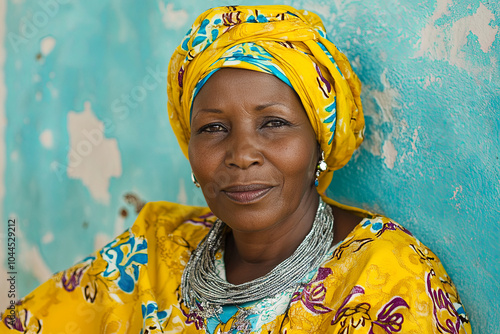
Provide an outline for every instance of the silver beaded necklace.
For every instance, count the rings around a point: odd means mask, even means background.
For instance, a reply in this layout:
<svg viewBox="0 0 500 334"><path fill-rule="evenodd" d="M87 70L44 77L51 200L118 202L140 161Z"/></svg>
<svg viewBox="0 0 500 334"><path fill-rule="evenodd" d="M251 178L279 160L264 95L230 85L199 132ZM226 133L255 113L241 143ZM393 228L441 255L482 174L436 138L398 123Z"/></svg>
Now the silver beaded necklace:
<svg viewBox="0 0 500 334"><path fill-rule="evenodd" d="M237 305L262 299L266 297L275 296L299 284L302 278L313 269L318 269L332 245L334 233L333 229L334 221L331 208L319 198L319 203L315 218L311 229L302 242L290 257L283 261L267 274L252 281L237 285L233 285L220 277L216 271L215 260L215 255L224 243L225 237L224 231L227 225L218 218L207 235L193 252L183 273L181 283L181 292L185 305L189 308L191 313L195 313L205 319L216 317L221 314L223 305ZM249 310L240 308L241 313L238 322L248 328L244 318L253 313Z"/></svg>

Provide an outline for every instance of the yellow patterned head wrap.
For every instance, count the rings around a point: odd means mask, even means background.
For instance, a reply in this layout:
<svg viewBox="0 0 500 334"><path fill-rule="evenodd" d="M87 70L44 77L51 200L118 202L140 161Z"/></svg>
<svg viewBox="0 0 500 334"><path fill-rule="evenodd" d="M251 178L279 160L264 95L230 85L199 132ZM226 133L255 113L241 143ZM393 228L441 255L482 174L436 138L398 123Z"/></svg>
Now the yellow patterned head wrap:
<svg viewBox="0 0 500 334"><path fill-rule="evenodd" d="M241 68L274 74L294 89L300 98L323 151L328 168L319 178L318 192L323 193L330 183L333 171L339 169L347 163L355 149L360 145L363 139L364 120L360 98L361 84L346 58L326 37L325 29L320 19L316 14L288 6L229 6L210 9L198 17L182 42L175 51L170 61L168 73L168 110L171 124L183 152L187 158L191 128L190 124L191 110L194 97L209 77L218 69L225 67Z"/></svg>

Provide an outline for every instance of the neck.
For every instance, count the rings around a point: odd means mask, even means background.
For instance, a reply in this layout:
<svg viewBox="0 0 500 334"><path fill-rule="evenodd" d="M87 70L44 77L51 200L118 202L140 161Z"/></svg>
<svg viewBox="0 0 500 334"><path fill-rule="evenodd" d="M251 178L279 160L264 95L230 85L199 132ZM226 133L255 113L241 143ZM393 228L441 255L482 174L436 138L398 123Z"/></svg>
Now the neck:
<svg viewBox="0 0 500 334"><path fill-rule="evenodd" d="M233 231L229 233L226 239L225 257L226 275L227 281L233 284L241 284L265 275L280 263L291 256L304 239L311 229L314 221L319 202L319 196L309 196L297 211L282 221L278 222L270 228L262 231L250 232Z"/></svg>

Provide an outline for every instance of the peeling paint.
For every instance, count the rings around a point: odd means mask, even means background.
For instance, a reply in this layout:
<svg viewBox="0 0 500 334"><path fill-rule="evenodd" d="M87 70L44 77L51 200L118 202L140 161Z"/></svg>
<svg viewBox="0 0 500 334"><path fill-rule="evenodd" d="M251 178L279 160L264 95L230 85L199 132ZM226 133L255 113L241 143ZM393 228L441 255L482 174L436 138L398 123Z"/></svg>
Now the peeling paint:
<svg viewBox="0 0 500 334"><path fill-rule="evenodd" d="M50 92L52 97L54 98L58 98L59 97L59 93L58 89L55 88L51 82L47 82L47 84L46 85Z"/></svg>
<svg viewBox="0 0 500 334"><path fill-rule="evenodd" d="M435 83L438 83L440 87L442 84L442 80L440 77L436 77L431 73L430 75L425 77L425 81L423 87L423 89L427 89L430 86Z"/></svg>
<svg viewBox="0 0 500 334"><path fill-rule="evenodd" d="M411 150L407 151L403 151L400 155L399 162L401 164L411 158L414 158L415 154L418 150L417 149L417 144L419 141L419 134L418 132L421 127L419 126L418 128L414 129L413 134L410 140L410 142ZM405 123L407 122L403 122L401 123Z"/></svg>
<svg viewBox="0 0 500 334"><path fill-rule="evenodd" d="M46 56L50 54L54 48L56 44L56 40L52 37L50 36L42 39L40 43L40 48L42 55Z"/></svg>
<svg viewBox="0 0 500 334"><path fill-rule="evenodd" d="M419 139L419 135L418 131L421 127L419 126L416 130L415 128L412 138L411 146L413 151L416 152L417 152L417 148L416 144Z"/></svg>
<svg viewBox="0 0 500 334"><path fill-rule="evenodd" d="M463 190L462 186L460 185L454 188L456 189L453 192L453 196L449 199L452 200L456 200L457 194L462 192Z"/></svg>
<svg viewBox="0 0 500 334"><path fill-rule="evenodd" d="M378 106L380 107L382 119L380 120L384 123L389 122L391 123L394 122L394 118L393 111L394 108L400 108L401 106L398 101L400 98L400 93L392 86L387 78L388 69L386 67L380 76L380 80L383 86L383 91L378 91L376 90L371 93L377 102Z"/></svg>
<svg viewBox="0 0 500 334"><path fill-rule="evenodd" d="M464 56L460 51L467 41L467 36L470 32L477 36L481 50L485 53L489 52L498 31L498 27L491 27L490 22L495 20L495 16L484 4L480 3L476 13L470 16L461 18L454 23L451 29L451 40L450 42L452 46L451 55L462 58L463 60Z"/></svg>
<svg viewBox="0 0 500 334"><path fill-rule="evenodd" d="M33 245L25 245L19 248L22 249L19 255L19 262L22 268L24 268L27 272L32 274L38 281L42 282L47 280L52 276L52 272L45 262L41 255L38 247Z"/></svg>
<svg viewBox="0 0 500 334"><path fill-rule="evenodd" d="M19 227L16 230L16 244L18 251L16 265L23 270L28 273L32 275L41 282L45 281L52 276L52 272L46 263L40 252L40 250L38 246L30 243L26 238L23 232ZM11 214L11 216L16 217L16 221L19 223L20 219L19 219L17 214Z"/></svg>
<svg viewBox="0 0 500 334"><path fill-rule="evenodd" d="M398 90L391 85L387 77L388 70L385 68L380 76L380 81L383 87L383 90L369 89L368 95L374 99L376 106L370 102L365 104L365 114L371 117L372 122L371 126L375 129L371 134L368 141L362 146L376 156L383 156L385 160L386 166L392 169L394 165L395 160L397 153L391 139L398 136L398 123L395 119L394 114L394 110L401 108L399 101L401 96ZM393 125L392 131L388 133L380 131L382 125L389 123ZM385 145L385 154L383 148Z"/></svg>
<svg viewBox="0 0 500 334"><path fill-rule="evenodd" d="M121 158L116 139L111 139L105 138L104 131L104 124L96 118L91 109L91 104L86 101L83 113L71 111L68 114L68 131L70 138L70 150L68 153L69 163L67 167L67 173L69 177L82 180L83 184L89 189L90 193L94 199L105 204L109 203L110 195L108 190L111 177L120 177L122 172Z"/></svg>
<svg viewBox="0 0 500 334"><path fill-rule="evenodd" d="M51 232L47 232L42 238L42 240L41 240L43 244L48 244L54 241L54 234Z"/></svg>
<svg viewBox="0 0 500 334"><path fill-rule="evenodd" d="M51 149L53 146L53 134L51 130L44 130L40 135L39 139L42 145L46 148Z"/></svg>
<svg viewBox="0 0 500 334"><path fill-rule="evenodd" d="M462 50L467 41L467 36L471 33L477 36L480 48L485 53L489 52L498 31L498 27L491 26L490 23L495 20L494 14L484 4L480 3L477 11L473 14L459 19L451 24L439 25L435 22L439 19L446 19L445 15L448 14L448 7L451 3L451 0L439 0L436 10L428 23L420 32L421 37L418 43L418 50L415 54L416 57L423 57L427 55L433 59L440 60L446 60L451 64L459 67L471 71L471 67L467 64L466 55Z"/></svg>
<svg viewBox="0 0 500 334"><path fill-rule="evenodd" d="M169 3L165 4L164 2L160 0L158 4L159 4L159 8L161 13L162 13L162 17L163 23L167 29L172 29L177 30L181 28L186 26L188 18L188 14L184 9L178 10L174 10L174 3Z"/></svg>
<svg viewBox="0 0 500 334"><path fill-rule="evenodd" d="M382 148L382 157L384 158L384 162L387 167L387 168L392 169L394 168L394 164L396 160L398 152L397 151L394 146L394 145L391 140L386 140L383 145Z"/></svg>
<svg viewBox="0 0 500 334"><path fill-rule="evenodd" d="M125 219L122 217L118 215L116 219L115 218L114 229L114 234L115 236L119 235L123 233L125 229Z"/></svg>
<svg viewBox="0 0 500 334"><path fill-rule="evenodd" d="M94 238L94 243L93 248L97 250L98 249L100 249L109 243L112 239L107 234L101 233L97 233Z"/></svg>

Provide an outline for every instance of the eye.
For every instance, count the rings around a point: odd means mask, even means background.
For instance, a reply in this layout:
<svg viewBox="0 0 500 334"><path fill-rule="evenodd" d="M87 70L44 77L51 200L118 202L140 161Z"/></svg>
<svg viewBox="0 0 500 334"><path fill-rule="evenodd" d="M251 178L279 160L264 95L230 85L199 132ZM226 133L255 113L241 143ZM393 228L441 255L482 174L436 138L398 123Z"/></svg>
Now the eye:
<svg viewBox="0 0 500 334"><path fill-rule="evenodd" d="M201 127L198 131L198 133L211 133L222 132L226 132L227 130L222 124L216 123L211 123Z"/></svg>
<svg viewBox="0 0 500 334"><path fill-rule="evenodd" d="M280 118L274 118L266 120L265 119L263 127L266 128L279 128L285 126L290 125L290 122Z"/></svg>

